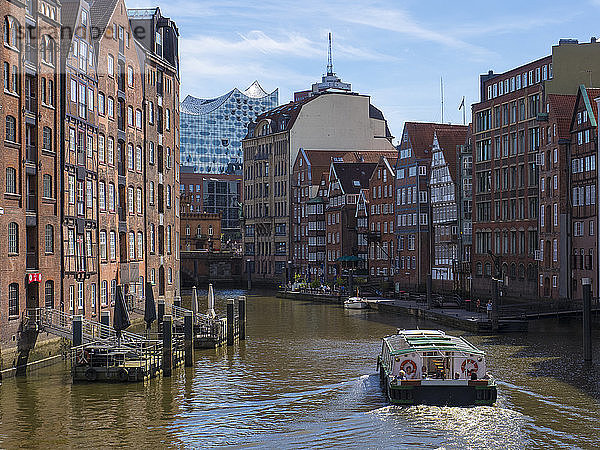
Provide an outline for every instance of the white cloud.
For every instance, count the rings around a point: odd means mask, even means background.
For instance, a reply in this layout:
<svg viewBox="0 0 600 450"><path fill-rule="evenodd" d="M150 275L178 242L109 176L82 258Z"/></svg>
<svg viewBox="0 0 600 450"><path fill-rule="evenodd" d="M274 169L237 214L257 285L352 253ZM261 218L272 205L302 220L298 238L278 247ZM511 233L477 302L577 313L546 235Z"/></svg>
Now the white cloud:
<svg viewBox="0 0 600 450"><path fill-rule="evenodd" d="M485 48L471 44L448 33L431 29L421 24L410 16L406 11L396 9L368 8L366 9L358 9L340 14L340 19L348 22L394 32L407 36L416 40L423 40L443 45L452 48L467 51L477 56L488 56L492 53Z"/></svg>

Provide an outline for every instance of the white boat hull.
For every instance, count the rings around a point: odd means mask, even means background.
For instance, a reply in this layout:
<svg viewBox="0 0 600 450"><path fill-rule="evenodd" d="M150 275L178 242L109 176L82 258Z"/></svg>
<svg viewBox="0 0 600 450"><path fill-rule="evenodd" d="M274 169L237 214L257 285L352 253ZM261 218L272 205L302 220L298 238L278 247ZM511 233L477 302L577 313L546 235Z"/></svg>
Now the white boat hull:
<svg viewBox="0 0 600 450"><path fill-rule="evenodd" d="M344 308L349 309L367 309L369 306L367 302L363 301L352 301L346 300L344 303Z"/></svg>

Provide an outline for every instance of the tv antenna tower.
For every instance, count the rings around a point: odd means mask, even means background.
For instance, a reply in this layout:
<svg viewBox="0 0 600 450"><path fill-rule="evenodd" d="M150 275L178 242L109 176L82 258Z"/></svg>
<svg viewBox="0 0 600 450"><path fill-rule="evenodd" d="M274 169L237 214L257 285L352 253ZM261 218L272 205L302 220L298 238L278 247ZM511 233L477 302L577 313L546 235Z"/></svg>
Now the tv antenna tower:
<svg viewBox="0 0 600 450"><path fill-rule="evenodd" d="M333 69L332 52L332 37L331 32L329 32L328 37L328 58L327 71L327 75L330 76L334 75Z"/></svg>

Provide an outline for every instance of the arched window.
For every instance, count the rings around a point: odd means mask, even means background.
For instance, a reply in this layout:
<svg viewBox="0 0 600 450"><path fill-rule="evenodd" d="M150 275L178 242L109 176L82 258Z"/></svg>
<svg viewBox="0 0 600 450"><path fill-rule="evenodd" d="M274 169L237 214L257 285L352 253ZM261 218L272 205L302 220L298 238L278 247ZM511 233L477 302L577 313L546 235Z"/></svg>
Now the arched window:
<svg viewBox="0 0 600 450"><path fill-rule="evenodd" d="M43 146L42 148L47 151L52 151L52 131L50 127L44 127L43 130Z"/></svg>
<svg viewBox="0 0 600 450"><path fill-rule="evenodd" d="M9 141L13 142L17 142L16 135L16 121L15 117L8 115L6 117L6 140Z"/></svg>
<svg viewBox="0 0 600 450"><path fill-rule="evenodd" d="M51 65L55 65L55 43L53 39L49 36L43 36L41 44L41 52L42 60L46 63Z"/></svg>
<svg viewBox="0 0 600 450"><path fill-rule="evenodd" d="M137 256L139 260L142 260L143 258L143 243L144 239L143 238L143 234L140 230L137 235Z"/></svg>
<svg viewBox="0 0 600 450"><path fill-rule="evenodd" d="M186 226L185 232L186 230L186 236L190 236L191 232L191 229L188 223Z"/></svg>
<svg viewBox="0 0 600 450"><path fill-rule="evenodd" d="M102 306L106 306L108 302L108 282L104 279L101 283L101 289L100 293L101 299L101 304Z"/></svg>
<svg viewBox="0 0 600 450"><path fill-rule="evenodd" d="M15 222L11 222L8 226L8 254L18 254L19 250L18 224Z"/></svg>
<svg viewBox="0 0 600 450"><path fill-rule="evenodd" d="M172 232L171 225L168 225L167 227L166 240L167 248L167 252L170 254L172 250Z"/></svg>
<svg viewBox="0 0 600 450"><path fill-rule="evenodd" d="M53 226L49 224L45 226L45 253L54 253L54 231Z"/></svg>
<svg viewBox="0 0 600 450"><path fill-rule="evenodd" d="M48 309L53 309L54 307L54 282L51 280L49 280L45 282L45 307Z"/></svg>
<svg viewBox="0 0 600 450"><path fill-rule="evenodd" d="M10 45L10 24L9 19L10 18L6 17L4 19L4 35L3 33L4 39L4 43L8 45Z"/></svg>
<svg viewBox="0 0 600 450"><path fill-rule="evenodd" d="M18 22L12 17L6 16L4 22L4 43L9 46L16 50L20 50L19 30L20 26Z"/></svg>
<svg viewBox="0 0 600 450"><path fill-rule="evenodd" d="M488 261L486 264L485 262L485 275L487 276L491 276L491 265Z"/></svg>
<svg viewBox="0 0 600 450"><path fill-rule="evenodd" d="M149 239L150 253L155 253L155 227L153 223L151 225L150 223L149 234Z"/></svg>
<svg viewBox="0 0 600 450"><path fill-rule="evenodd" d="M202 233L202 227L203 226L199 225L197 227L197 236L200 237Z"/></svg>
<svg viewBox="0 0 600 450"><path fill-rule="evenodd" d="M173 276L172 269L170 266L168 269L168 284L172 284L173 282Z"/></svg>
<svg viewBox="0 0 600 450"><path fill-rule="evenodd" d="M213 234L213 228L212 223L210 226L209 224L208 231L209 236L212 236Z"/></svg>
<svg viewBox="0 0 600 450"><path fill-rule="evenodd" d="M19 316L19 285L16 283L10 283L8 292L9 302L9 316Z"/></svg>
<svg viewBox="0 0 600 450"><path fill-rule="evenodd" d="M524 264L521 263L519 266L518 273L518 275L520 279L524 279L525 277L525 268Z"/></svg>
<svg viewBox="0 0 600 450"><path fill-rule="evenodd" d="M6 193L10 193L15 194L17 193L16 188L16 171L13 167L9 167L7 168L6 169Z"/></svg>
<svg viewBox="0 0 600 450"><path fill-rule="evenodd" d="M136 255L135 254L135 234L132 230L129 233L129 257L130 261L136 260L135 259Z"/></svg>

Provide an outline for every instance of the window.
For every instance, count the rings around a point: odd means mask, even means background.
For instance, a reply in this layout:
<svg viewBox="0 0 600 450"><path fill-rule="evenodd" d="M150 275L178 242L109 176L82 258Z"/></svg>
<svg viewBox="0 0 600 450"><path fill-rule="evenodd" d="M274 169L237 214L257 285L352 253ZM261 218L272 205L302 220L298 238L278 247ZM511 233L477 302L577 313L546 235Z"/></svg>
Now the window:
<svg viewBox="0 0 600 450"><path fill-rule="evenodd" d="M136 210L137 214L142 214L142 189L138 187L136 190Z"/></svg>
<svg viewBox="0 0 600 450"><path fill-rule="evenodd" d="M142 260L143 258L143 234L142 232L138 232L137 237L137 255L139 260Z"/></svg>
<svg viewBox="0 0 600 450"><path fill-rule="evenodd" d="M154 204L154 196L155 192L154 181L150 181L149 186L149 204L152 205Z"/></svg>
<svg viewBox="0 0 600 450"><path fill-rule="evenodd" d="M110 136L109 136L107 140L107 161L109 165L114 165L114 138Z"/></svg>
<svg viewBox="0 0 600 450"><path fill-rule="evenodd" d="M43 127L43 142L42 146L43 150L51 152L52 150L52 132L51 128L47 127Z"/></svg>
<svg viewBox="0 0 600 450"><path fill-rule="evenodd" d="M107 258L106 235L106 231L102 230L99 234L99 251L101 260L106 260Z"/></svg>
<svg viewBox="0 0 600 450"><path fill-rule="evenodd" d="M153 142L150 142L149 145L149 163L152 165L154 165L155 161L155 147Z"/></svg>
<svg viewBox="0 0 600 450"><path fill-rule="evenodd" d="M131 143L127 145L127 154L128 170L133 171L134 169L134 159L133 146Z"/></svg>
<svg viewBox="0 0 600 450"><path fill-rule="evenodd" d="M17 193L16 188L16 171L13 167L8 167L6 170L6 193L16 194Z"/></svg>
<svg viewBox="0 0 600 450"><path fill-rule="evenodd" d="M127 71L127 78L129 88L134 86L134 71L132 67L130 66L128 66Z"/></svg>
<svg viewBox="0 0 600 450"><path fill-rule="evenodd" d="M134 126L134 115L133 108L132 106L128 106L127 109L127 115L128 125L132 127Z"/></svg>
<svg viewBox="0 0 600 450"><path fill-rule="evenodd" d="M9 316L19 316L19 285L16 283L10 283L8 292L9 304L9 310L8 312Z"/></svg>
<svg viewBox="0 0 600 450"><path fill-rule="evenodd" d="M46 225L45 228L45 253L49 254L54 252L54 230L52 225Z"/></svg>
<svg viewBox="0 0 600 450"><path fill-rule="evenodd" d="M49 280L45 282L45 287L44 291L45 295L45 308L51 309L54 308L54 282L51 280Z"/></svg>
<svg viewBox="0 0 600 450"><path fill-rule="evenodd" d="M139 145L137 148L136 146L136 156L135 161L136 171L141 172L142 170L142 149Z"/></svg>
<svg viewBox="0 0 600 450"><path fill-rule="evenodd" d="M130 214L134 214L135 210L134 209L134 189L131 185L128 188L128 213Z"/></svg>
<svg viewBox="0 0 600 450"><path fill-rule="evenodd" d="M78 309L83 311L84 307L84 286L83 282L77 282L78 302Z"/></svg>
<svg viewBox="0 0 600 450"><path fill-rule="evenodd" d="M107 71L109 76L114 77L114 58L110 53L107 57Z"/></svg>
<svg viewBox="0 0 600 450"><path fill-rule="evenodd" d="M116 235L115 231L110 230L109 241L110 260L115 260L116 258Z"/></svg>
<svg viewBox="0 0 600 450"><path fill-rule="evenodd" d="M98 113L103 116L106 114L105 103L105 96L103 93L99 92L98 95Z"/></svg>
<svg viewBox="0 0 600 450"><path fill-rule="evenodd" d="M11 222L8 226L8 254L18 254L19 250L18 224L15 222Z"/></svg>
<svg viewBox="0 0 600 450"><path fill-rule="evenodd" d="M6 140L12 142L17 142L16 133L16 121L15 117L8 115L6 117Z"/></svg>
<svg viewBox="0 0 600 450"><path fill-rule="evenodd" d="M129 257L130 261L131 261L135 260L135 234L132 230L129 233Z"/></svg>
<svg viewBox="0 0 600 450"><path fill-rule="evenodd" d="M107 100L107 114L110 119L114 119L114 111L115 113L114 106L114 100L113 98L109 96Z"/></svg>
<svg viewBox="0 0 600 450"><path fill-rule="evenodd" d="M141 129L142 127L142 111L138 109L136 109L135 116L135 124L138 129Z"/></svg>
<svg viewBox="0 0 600 450"><path fill-rule="evenodd" d="M150 253L154 254L155 252L155 225L151 222L149 229L149 247Z"/></svg>
<svg viewBox="0 0 600 450"><path fill-rule="evenodd" d="M108 282L104 279L101 283L100 295L101 303L102 306L107 306L108 302Z"/></svg>

